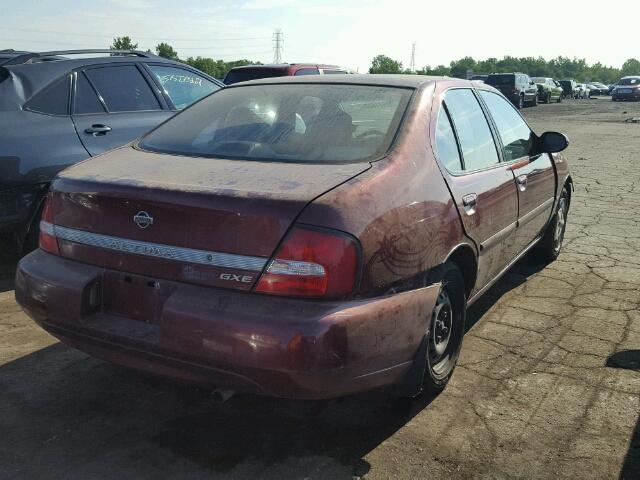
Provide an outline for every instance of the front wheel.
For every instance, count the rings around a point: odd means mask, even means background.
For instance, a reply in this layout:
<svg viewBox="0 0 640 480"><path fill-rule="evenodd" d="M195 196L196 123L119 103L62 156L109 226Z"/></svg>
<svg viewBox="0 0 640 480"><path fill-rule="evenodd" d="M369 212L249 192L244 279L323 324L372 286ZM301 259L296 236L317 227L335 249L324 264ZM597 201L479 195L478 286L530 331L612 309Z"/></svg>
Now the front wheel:
<svg viewBox="0 0 640 480"><path fill-rule="evenodd" d="M523 95L520 95L518 99L518 101L517 105L516 105L518 109L522 109L524 106L524 99Z"/></svg>
<svg viewBox="0 0 640 480"><path fill-rule="evenodd" d="M445 263L439 275L442 287L433 310L427 337L426 365L423 380L423 391L428 395L436 395L444 389L454 371L461 347L464 333L466 314L466 299L464 279L463 275L459 268L453 263Z"/></svg>
<svg viewBox="0 0 640 480"><path fill-rule="evenodd" d="M569 195L566 185L563 189L554 214L544 234L537 247L534 251L538 259L546 263L550 263L557 259L561 251L566 227L566 223L569 207Z"/></svg>

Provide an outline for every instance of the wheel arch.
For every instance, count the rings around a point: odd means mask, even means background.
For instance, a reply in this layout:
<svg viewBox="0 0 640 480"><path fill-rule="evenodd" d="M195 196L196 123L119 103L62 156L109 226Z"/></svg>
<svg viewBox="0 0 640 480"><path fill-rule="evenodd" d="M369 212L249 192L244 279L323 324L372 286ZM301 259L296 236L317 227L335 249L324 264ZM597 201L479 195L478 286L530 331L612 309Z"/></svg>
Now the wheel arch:
<svg viewBox="0 0 640 480"><path fill-rule="evenodd" d="M449 262L455 263L461 269L465 283L465 294L467 299L469 298L475 286L477 276L478 262L476 252L470 245L464 243L455 247L448 255L444 263Z"/></svg>

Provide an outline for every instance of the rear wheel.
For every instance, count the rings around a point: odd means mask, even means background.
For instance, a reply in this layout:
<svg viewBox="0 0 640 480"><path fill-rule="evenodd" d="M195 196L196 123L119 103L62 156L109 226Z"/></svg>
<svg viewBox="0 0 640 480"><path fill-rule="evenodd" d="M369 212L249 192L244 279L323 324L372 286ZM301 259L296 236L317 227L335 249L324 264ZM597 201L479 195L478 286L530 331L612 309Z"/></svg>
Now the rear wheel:
<svg viewBox="0 0 640 480"><path fill-rule="evenodd" d="M427 342L426 363L423 381L423 391L428 395L435 395L441 392L445 387L452 375L461 349L466 315L466 300L464 278L459 268L453 263L446 263L439 274L442 288L433 311L429 329L427 333Z"/></svg>
<svg viewBox="0 0 640 480"><path fill-rule="evenodd" d="M545 103L550 104L551 102L551 97L552 95L550 91L548 92L547 93Z"/></svg>
<svg viewBox="0 0 640 480"><path fill-rule="evenodd" d="M566 187L564 187L557 205L556 210L538 246L534 251L537 258L545 263L549 263L556 260L561 250L565 233L567 216L569 207L569 195Z"/></svg>
<svg viewBox="0 0 640 480"><path fill-rule="evenodd" d="M562 102L563 94L559 94L557 101L557 103L561 103Z"/></svg>

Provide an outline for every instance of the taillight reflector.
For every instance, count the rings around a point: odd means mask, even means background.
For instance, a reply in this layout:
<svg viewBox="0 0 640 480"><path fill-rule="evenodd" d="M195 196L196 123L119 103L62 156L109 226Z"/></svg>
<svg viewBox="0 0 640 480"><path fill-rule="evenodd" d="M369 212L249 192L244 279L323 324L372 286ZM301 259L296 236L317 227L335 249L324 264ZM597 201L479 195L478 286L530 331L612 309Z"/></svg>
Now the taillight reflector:
<svg viewBox="0 0 640 480"><path fill-rule="evenodd" d="M57 239L55 235L53 223L53 213L51 205L51 197L49 194L46 198L39 227L39 247L45 251L56 255L60 255Z"/></svg>
<svg viewBox="0 0 640 480"><path fill-rule="evenodd" d="M256 285L255 290L262 293L290 296L317 297L339 297L347 295L353 291L357 279L359 259L359 251L355 239L341 232L295 227L290 233L272 259Z"/></svg>

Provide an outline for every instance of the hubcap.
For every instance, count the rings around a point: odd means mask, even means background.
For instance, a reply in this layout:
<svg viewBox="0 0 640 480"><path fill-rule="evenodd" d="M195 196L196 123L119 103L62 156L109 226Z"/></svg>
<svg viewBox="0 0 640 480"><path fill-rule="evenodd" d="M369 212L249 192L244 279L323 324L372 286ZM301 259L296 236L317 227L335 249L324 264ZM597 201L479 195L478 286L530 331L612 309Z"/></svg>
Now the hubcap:
<svg viewBox="0 0 640 480"><path fill-rule="evenodd" d="M452 314L453 314L451 301L447 292L444 288L439 295L433 312L432 323L431 347L432 355L432 365L434 365L444 356L451 336L452 324Z"/></svg>
<svg viewBox="0 0 640 480"><path fill-rule="evenodd" d="M556 226L554 233L554 249L556 252L560 249L563 240L566 222L566 200L563 196L559 202L557 213Z"/></svg>

